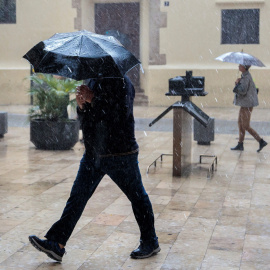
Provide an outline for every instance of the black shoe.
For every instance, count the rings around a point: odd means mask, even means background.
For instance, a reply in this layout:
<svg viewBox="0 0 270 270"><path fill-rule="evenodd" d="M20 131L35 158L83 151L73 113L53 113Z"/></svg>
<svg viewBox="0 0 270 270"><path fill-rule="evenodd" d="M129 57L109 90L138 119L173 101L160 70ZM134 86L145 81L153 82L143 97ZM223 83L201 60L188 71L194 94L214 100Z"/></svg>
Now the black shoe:
<svg viewBox="0 0 270 270"><path fill-rule="evenodd" d="M242 143L238 142L237 146L233 148L230 149L232 150L236 150L243 151L244 150L243 141Z"/></svg>
<svg viewBox="0 0 270 270"><path fill-rule="evenodd" d="M46 240L39 239L38 237L34 235L30 235L29 238L30 243L38 250L47 254L47 256L56 261L61 262L62 260L62 258L65 253L65 248L60 248L57 242Z"/></svg>
<svg viewBox="0 0 270 270"><path fill-rule="evenodd" d="M262 139L259 141L259 149L256 151L259 152L263 149L263 146L264 148L267 144L267 142Z"/></svg>
<svg viewBox="0 0 270 270"><path fill-rule="evenodd" d="M138 248L132 251L130 255L132 259L142 259L147 258L158 253L161 249L160 248L157 240L149 242L150 241L144 241L140 240L140 244Z"/></svg>

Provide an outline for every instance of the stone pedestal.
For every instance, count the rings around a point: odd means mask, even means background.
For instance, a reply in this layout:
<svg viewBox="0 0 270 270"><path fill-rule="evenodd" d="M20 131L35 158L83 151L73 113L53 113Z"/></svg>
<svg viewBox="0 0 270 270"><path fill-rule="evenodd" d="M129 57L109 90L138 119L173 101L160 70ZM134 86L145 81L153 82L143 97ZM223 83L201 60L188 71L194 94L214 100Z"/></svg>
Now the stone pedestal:
<svg viewBox="0 0 270 270"><path fill-rule="evenodd" d="M191 160L192 138L192 116L183 109L183 107L174 104L173 109L173 176L182 176L184 173L189 171L191 166Z"/></svg>
<svg viewBox="0 0 270 270"><path fill-rule="evenodd" d="M207 115L191 101L191 96L182 96L182 100L175 103L169 107L161 114L149 124L150 127L158 121L163 117L171 110L173 110L173 176L181 177L185 174L189 174L191 167L192 143L192 117L198 119L203 126L207 126L209 123L209 116ZM167 94L172 96L174 94ZM205 93L202 94L205 95Z"/></svg>

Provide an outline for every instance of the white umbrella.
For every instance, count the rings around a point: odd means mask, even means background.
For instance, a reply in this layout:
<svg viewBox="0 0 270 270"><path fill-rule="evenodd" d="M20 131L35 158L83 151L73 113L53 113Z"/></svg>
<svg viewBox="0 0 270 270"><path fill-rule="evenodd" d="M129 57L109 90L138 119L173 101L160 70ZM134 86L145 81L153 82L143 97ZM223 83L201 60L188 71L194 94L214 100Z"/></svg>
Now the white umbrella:
<svg viewBox="0 0 270 270"><path fill-rule="evenodd" d="M223 62L227 62L240 64L244 66L249 66L253 65L254 66L265 67L265 65L257 58L249 54L242 52L230 52L223 54L215 59Z"/></svg>

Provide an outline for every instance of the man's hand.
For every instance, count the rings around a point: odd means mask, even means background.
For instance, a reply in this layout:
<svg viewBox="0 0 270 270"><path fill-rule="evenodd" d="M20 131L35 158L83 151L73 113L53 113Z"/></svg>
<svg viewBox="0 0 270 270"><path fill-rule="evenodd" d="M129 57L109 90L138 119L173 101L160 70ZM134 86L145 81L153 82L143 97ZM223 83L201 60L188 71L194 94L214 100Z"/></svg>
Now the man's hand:
<svg viewBox="0 0 270 270"><path fill-rule="evenodd" d="M83 108L83 106L86 102L91 103L94 96L94 94L92 90L87 86L85 85L81 85L76 88L77 91L76 96L76 100L78 105L82 110Z"/></svg>

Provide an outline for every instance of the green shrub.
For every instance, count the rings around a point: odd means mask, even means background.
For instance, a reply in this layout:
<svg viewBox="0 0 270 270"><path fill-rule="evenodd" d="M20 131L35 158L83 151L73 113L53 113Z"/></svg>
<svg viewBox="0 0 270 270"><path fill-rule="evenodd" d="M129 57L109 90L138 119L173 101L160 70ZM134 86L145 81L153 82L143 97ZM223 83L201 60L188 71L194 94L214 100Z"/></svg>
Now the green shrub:
<svg viewBox="0 0 270 270"><path fill-rule="evenodd" d="M34 74L28 78L34 83L28 93L33 97L33 107L29 109L29 115L30 119L42 119L48 121L55 121L64 120L68 118L67 111L67 107L69 104L74 108L76 105L76 99L74 98L70 100L70 94L76 94L76 87L82 84L82 81L78 81L66 78L59 78L55 76L47 74Z"/></svg>

